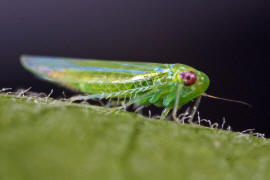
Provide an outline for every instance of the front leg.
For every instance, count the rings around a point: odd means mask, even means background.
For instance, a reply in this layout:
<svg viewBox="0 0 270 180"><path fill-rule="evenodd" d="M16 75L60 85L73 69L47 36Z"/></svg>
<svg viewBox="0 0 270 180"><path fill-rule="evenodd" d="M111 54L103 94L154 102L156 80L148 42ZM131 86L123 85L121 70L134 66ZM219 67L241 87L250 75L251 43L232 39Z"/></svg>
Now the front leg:
<svg viewBox="0 0 270 180"><path fill-rule="evenodd" d="M178 108L180 97L181 85L178 85L178 87L176 97L174 106L172 116L174 121L177 122L178 122L177 114Z"/></svg>

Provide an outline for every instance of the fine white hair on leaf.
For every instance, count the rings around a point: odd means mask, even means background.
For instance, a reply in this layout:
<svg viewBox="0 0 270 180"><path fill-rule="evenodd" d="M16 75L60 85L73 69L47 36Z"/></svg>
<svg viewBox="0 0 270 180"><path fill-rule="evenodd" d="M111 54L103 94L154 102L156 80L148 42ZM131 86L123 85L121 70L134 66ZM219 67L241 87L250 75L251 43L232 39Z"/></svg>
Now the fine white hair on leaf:
<svg viewBox="0 0 270 180"><path fill-rule="evenodd" d="M265 134L261 133L253 133L254 136L259 137L265 139Z"/></svg>
<svg viewBox="0 0 270 180"><path fill-rule="evenodd" d="M189 119L191 117L189 116L183 115L180 119L179 117L179 122L183 123L184 124L186 119Z"/></svg>
<svg viewBox="0 0 270 180"><path fill-rule="evenodd" d="M2 88L1 90L0 88L0 92L12 91L11 90L13 89L11 88Z"/></svg>
<svg viewBox="0 0 270 180"><path fill-rule="evenodd" d="M245 130L240 132L240 134L245 135L250 135L258 137L265 138L265 134L256 132L255 131L254 133L255 129L247 129Z"/></svg>
<svg viewBox="0 0 270 180"><path fill-rule="evenodd" d="M45 98L46 103L52 94L53 94L54 90L52 88L50 92Z"/></svg>
<svg viewBox="0 0 270 180"><path fill-rule="evenodd" d="M27 88L29 89L20 89L14 94L17 94L17 97L22 97L20 96L24 97L24 96L26 92L27 94L28 90L29 92L32 87Z"/></svg>
<svg viewBox="0 0 270 180"><path fill-rule="evenodd" d="M201 122L205 122L208 123L208 124L210 128L212 124L210 120L205 119L201 119Z"/></svg>
<svg viewBox="0 0 270 180"><path fill-rule="evenodd" d="M222 119L223 121L221 127L221 129L224 129L224 124L225 126L226 120L224 116Z"/></svg>
<svg viewBox="0 0 270 180"><path fill-rule="evenodd" d="M243 131L240 132L243 133L254 133L252 132L256 129L247 129Z"/></svg>
<svg viewBox="0 0 270 180"><path fill-rule="evenodd" d="M179 114L177 118L179 121L180 122L185 123L185 120L190 118L189 114L190 108L189 106L185 111L184 113Z"/></svg>
<svg viewBox="0 0 270 180"><path fill-rule="evenodd" d="M66 99L67 99L65 92L66 91L62 91L63 98Z"/></svg>
<svg viewBox="0 0 270 180"><path fill-rule="evenodd" d="M211 128L218 128L219 124L217 123L213 123L211 126Z"/></svg>
<svg viewBox="0 0 270 180"><path fill-rule="evenodd" d="M200 125L201 121L199 111L197 113L198 124Z"/></svg>
<svg viewBox="0 0 270 180"><path fill-rule="evenodd" d="M149 110L148 113L148 118L151 118L151 110Z"/></svg>
<svg viewBox="0 0 270 180"><path fill-rule="evenodd" d="M0 89L0 92L3 92L3 94L13 94L15 95L13 99L14 101L19 98L26 98L26 103L31 101L37 104L41 104L60 105L60 102L64 102L73 103L67 99L64 90L62 93L65 99L52 99L49 97L53 94L54 90L52 88L49 94L43 93L38 93L30 91L32 87L25 89L20 89L14 92L11 92L12 88L4 88ZM101 106L107 106L110 102L112 97L113 96L117 95L117 103L118 105L121 98L121 103L122 107L120 108L126 110L128 106L134 104L135 102L138 91L146 91L155 87L162 85L157 83L155 85L151 85L147 80L145 83L147 86L143 85L140 81L141 87L135 87L134 89L118 91L109 93L103 93L100 97L108 99L107 105L105 105L102 101L98 100ZM206 122L208 127L213 128L219 128L226 130L231 131L231 126L227 125L227 128L225 128L226 121L225 117L222 117L222 123L220 128L219 123L213 123L207 119L201 119L199 111L197 114L197 121L185 121L190 118L190 106L184 112L178 115L179 122L186 123L202 125L202 122ZM244 137L250 140L250 136L255 136L261 138L265 138L265 134L257 132L255 132L255 129L246 129L246 130L239 132L239 137ZM142 111L145 106L138 106L134 108L134 112L143 114ZM160 115L156 115L152 116L151 110L148 110L148 118L160 118ZM109 110L108 112L115 112L116 114L122 112L117 109L113 110ZM85 100L89 99L84 99L81 104L89 105L90 104ZM157 80L161 81L162 77ZM128 99L128 103L126 104L127 99ZM150 80L153 82L153 79ZM147 87L148 85L151 87Z"/></svg>

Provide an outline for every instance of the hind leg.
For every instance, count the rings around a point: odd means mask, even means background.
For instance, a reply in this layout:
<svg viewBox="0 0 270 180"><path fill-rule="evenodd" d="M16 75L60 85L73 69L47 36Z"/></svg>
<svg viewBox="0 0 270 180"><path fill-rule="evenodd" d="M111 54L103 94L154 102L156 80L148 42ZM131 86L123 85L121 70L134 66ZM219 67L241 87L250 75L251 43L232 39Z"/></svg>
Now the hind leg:
<svg viewBox="0 0 270 180"><path fill-rule="evenodd" d="M164 108L161 114L161 115L160 119L163 120L164 120L171 110L171 108Z"/></svg>
<svg viewBox="0 0 270 180"><path fill-rule="evenodd" d="M102 97L102 95L100 94L95 94L91 95L79 95L71 97L70 100L71 102L78 101L84 101L97 99L101 99Z"/></svg>

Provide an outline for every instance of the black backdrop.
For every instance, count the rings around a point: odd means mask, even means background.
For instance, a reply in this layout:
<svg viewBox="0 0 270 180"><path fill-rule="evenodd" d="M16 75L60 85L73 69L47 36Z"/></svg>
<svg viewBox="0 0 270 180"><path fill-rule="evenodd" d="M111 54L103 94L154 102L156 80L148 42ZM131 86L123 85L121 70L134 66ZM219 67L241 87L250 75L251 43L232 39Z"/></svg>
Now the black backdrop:
<svg viewBox="0 0 270 180"><path fill-rule="evenodd" d="M232 0L214 1L185 0L181 1L140 1L116 0L112 1L100 0L85 1L81 0L48 0L44 1L34 0L0 0L0 87L25 88L31 86L34 91L50 93L51 88L55 89L55 96L60 95L63 89L51 84L37 79L23 69L19 63L19 55L26 54L91 58L116 59L139 61L147 61L167 63L181 63L190 65L208 74L211 80L211 85L207 92L214 95L243 100L253 105L252 109L236 104L203 98L200 111L202 117L221 123L223 115L233 129L240 131L254 127L258 132L265 133L270 137L269 88L269 67L267 63L270 59L269 38L270 26L269 1L247 0L236 1Z"/></svg>

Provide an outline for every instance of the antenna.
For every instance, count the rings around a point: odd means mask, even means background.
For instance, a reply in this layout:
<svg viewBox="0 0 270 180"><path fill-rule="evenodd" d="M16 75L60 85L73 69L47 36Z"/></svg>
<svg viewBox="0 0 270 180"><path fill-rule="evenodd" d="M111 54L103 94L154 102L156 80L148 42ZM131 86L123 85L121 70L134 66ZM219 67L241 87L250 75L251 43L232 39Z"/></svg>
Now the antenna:
<svg viewBox="0 0 270 180"><path fill-rule="evenodd" d="M201 95L203 96L215 99L222 100L226 101L233 102L245 105L249 107L249 108L253 108L251 107L253 106L248 103L243 101L235 100L224 98L214 96L204 93Z"/></svg>

